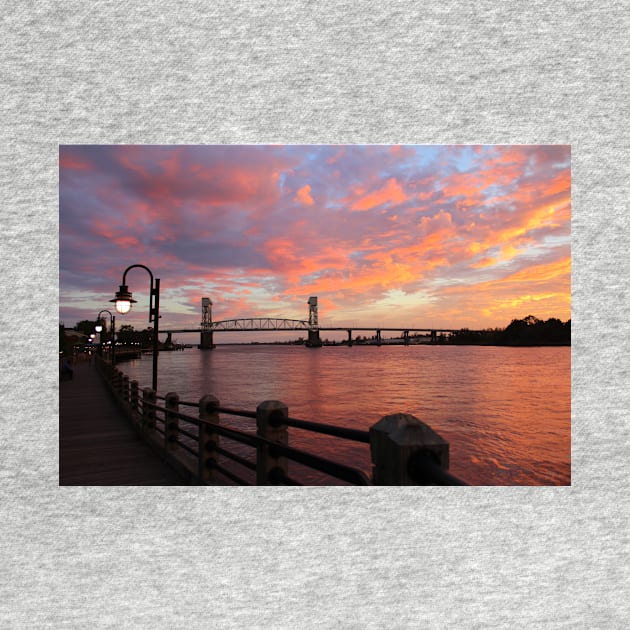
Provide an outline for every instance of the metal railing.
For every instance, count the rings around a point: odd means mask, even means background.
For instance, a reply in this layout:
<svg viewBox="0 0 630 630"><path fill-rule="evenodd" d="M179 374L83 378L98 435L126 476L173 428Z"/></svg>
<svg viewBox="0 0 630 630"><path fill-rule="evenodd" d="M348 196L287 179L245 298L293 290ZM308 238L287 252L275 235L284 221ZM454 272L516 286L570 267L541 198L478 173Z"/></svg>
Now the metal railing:
<svg viewBox="0 0 630 630"><path fill-rule="evenodd" d="M140 388L137 381L132 381L116 367L101 359L97 363L100 372L111 391L142 437L160 453L164 459L195 483L215 485L229 483L240 485L303 485L303 480L289 472L289 468L308 471L351 485L467 485L448 471L449 444L428 426L412 416L397 414L386 416L366 431L288 417L288 407L280 401L264 401L253 411L224 407L214 396L206 395L196 402L181 401L175 392L160 396L150 388ZM289 427L333 439L369 445L374 473L370 477L359 468L289 445ZM245 431L242 426L234 426L234 419L255 419L255 432L248 423Z"/></svg>

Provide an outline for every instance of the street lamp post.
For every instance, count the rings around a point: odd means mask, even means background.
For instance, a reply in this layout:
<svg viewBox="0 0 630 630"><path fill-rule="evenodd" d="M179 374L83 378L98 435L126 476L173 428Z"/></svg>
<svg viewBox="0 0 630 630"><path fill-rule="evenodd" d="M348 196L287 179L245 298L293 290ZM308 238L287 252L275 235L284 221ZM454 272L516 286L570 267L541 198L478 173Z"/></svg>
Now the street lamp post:
<svg viewBox="0 0 630 630"><path fill-rule="evenodd" d="M126 284L126 276L129 270L137 267L142 268L148 272L150 277L150 299L149 322L153 322L153 357L152 390L157 391L158 344L159 297L160 278L154 278L153 274L149 268L140 264L134 264L125 269L120 287L115 296L110 302L115 303L116 309L119 313L124 314L129 311L133 303L136 303Z"/></svg>
<svg viewBox="0 0 630 630"><path fill-rule="evenodd" d="M101 315L104 313L108 313L110 317L111 344L111 360L112 366L115 365L115 317L109 310L105 309L99 312L96 319L95 331L99 333L103 330L103 326L101 324Z"/></svg>

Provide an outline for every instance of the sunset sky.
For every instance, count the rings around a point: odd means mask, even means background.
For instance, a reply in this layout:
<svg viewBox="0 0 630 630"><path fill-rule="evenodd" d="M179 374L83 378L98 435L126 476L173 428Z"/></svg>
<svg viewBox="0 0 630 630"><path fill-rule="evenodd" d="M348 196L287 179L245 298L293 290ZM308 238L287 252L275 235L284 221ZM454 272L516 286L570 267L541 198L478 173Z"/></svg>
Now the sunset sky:
<svg viewBox="0 0 630 630"><path fill-rule="evenodd" d="M391 326L445 328L505 327L512 319L528 316L570 318L570 183L570 146L211 145L207 146L60 146L60 319L69 327L108 308L126 267L137 262L148 266L161 281L160 328L199 327L202 296L213 300L213 320L247 317L308 318L308 296L319 296L320 325ZM138 302L129 314L117 317L117 323L147 328L149 275L139 269L129 271L126 281Z"/></svg>

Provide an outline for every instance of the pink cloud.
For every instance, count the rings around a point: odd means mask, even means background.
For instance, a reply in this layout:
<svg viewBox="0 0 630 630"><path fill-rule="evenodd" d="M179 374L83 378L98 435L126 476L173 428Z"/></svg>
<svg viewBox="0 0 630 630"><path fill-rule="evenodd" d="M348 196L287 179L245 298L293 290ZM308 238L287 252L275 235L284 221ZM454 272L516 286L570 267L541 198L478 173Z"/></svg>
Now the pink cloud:
<svg viewBox="0 0 630 630"><path fill-rule="evenodd" d="M60 156L59 165L60 169L69 170L78 170L82 171L93 170L92 164L86 160L81 159L62 147L60 150Z"/></svg>

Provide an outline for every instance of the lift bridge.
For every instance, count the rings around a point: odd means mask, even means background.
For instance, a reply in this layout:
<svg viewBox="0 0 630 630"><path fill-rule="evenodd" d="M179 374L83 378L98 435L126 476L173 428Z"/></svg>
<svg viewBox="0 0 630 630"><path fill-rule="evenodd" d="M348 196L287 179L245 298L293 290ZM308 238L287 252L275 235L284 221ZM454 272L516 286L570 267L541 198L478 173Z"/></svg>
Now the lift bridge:
<svg viewBox="0 0 630 630"><path fill-rule="evenodd" d="M319 331L346 331L348 335L348 345L352 345L352 331L372 331L376 333L376 343L380 345L382 332L398 332L403 334L404 343L408 343L410 332L430 333L432 341L437 341L437 333L456 332L452 329L416 328L368 327L357 326L327 327L320 327L318 321L318 305L316 296L311 296L308 301L309 309L307 320L271 318L244 318L216 321L212 322L212 301L207 297L202 298L202 319L200 328L188 328L164 330L160 331L167 334L166 345L172 344L172 333L200 333L199 349L212 349L216 346L213 341L214 332L223 331L227 332L297 330L307 331L308 335L305 345L309 347L322 347Z"/></svg>

